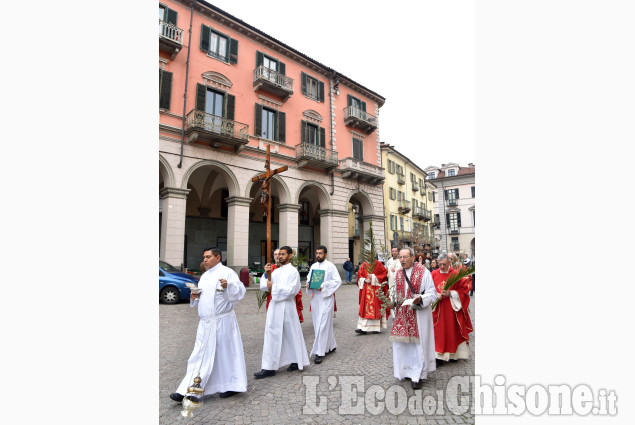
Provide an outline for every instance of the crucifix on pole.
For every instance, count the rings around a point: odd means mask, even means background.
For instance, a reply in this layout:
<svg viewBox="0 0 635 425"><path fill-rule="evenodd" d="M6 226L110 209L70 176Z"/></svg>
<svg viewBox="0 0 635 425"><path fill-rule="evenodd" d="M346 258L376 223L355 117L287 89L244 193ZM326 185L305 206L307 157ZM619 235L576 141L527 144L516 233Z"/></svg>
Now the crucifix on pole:
<svg viewBox="0 0 635 425"><path fill-rule="evenodd" d="M270 185L270 181L273 176L287 170L288 166L283 166L273 170L270 169L270 145L267 146L265 165L265 172L252 178L252 182L260 181L262 182L261 191L261 200L260 202L263 210L263 214L266 218L266 230L267 246L266 263L271 263L271 256L272 252L271 247L271 229L270 198L269 193Z"/></svg>

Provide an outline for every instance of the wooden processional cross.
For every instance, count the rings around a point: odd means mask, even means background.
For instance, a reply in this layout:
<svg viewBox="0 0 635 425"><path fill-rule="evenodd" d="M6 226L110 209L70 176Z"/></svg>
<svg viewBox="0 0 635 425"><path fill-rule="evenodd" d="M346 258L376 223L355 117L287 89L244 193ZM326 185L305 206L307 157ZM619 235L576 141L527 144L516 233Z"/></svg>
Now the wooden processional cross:
<svg viewBox="0 0 635 425"><path fill-rule="evenodd" d="M252 182L260 181L262 182L261 191L261 205L263 209L264 216L266 217L266 226L267 248L266 263L271 263L271 256L272 252L271 245L271 225L270 202L270 197L269 193L270 185L270 181L273 176L287 170L287 165L273 170L270 169L270 145L267 145L267 148L265 164L265 172L252 178Z"/></svg>

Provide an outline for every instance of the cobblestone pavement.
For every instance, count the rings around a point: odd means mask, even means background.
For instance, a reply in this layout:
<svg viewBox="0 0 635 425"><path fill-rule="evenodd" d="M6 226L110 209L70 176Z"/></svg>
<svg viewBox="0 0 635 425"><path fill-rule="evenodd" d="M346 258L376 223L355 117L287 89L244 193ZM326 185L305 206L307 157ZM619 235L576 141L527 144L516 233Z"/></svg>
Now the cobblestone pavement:
<svg viewBox="0 0 635 425"><path fill-rule="evenodd" d="M288 372L281 367L275 376L256 381L253 374L260 370L266 312L264 308L257 314L256 290L250 288L235 308L241 332L247 368L248 391L223 400L216 394L205 398L203 407L194 412L194 417L186 419L180 415L181 405L169 399L169 394L173 393L185 374L187 360L192 350L198 322L197 308L189 308L188 302L172 305L160 304L160 336L159 423L163 425L176 424L259 424L270 423L281 424L292 423L343 424L378 423L401 424L474 424L473 410L454 415L449 411L447 399L442 406L414 410L394 402L390 404L393 397L406 403L415 393L408 380L400 381L393 377L392 345L388 338L393 319L388 319L388 327L379 334L357 335L355 331L358 307L358 290L355 285L343 285L336 293L338 311L334 320L334 331L338 349L325 358L319 366L312 363L302 371ZM441 365L422 385L422 397L440 399L437 390L445 390L450 379L455 376L472 376L474 372L474 331L470 336L471 359ZM308 352L313 345L314 339L309 295L303 294L304 320L302 328ZM364 379L349 405L366 407L361 414L350 410L340 411L352 397L342 397L345 379ZM311 414L307 406L325 406L324 414ZM372 397L368 388L375 385L382 387L386 395L381 390ZM473 297L470 306L472 320L476 329L474 318L475 305ZM307 386L311 397L307 403ZM364 403L365 397L373 402ZM318 381L317 388L311 382Z"/></svg>

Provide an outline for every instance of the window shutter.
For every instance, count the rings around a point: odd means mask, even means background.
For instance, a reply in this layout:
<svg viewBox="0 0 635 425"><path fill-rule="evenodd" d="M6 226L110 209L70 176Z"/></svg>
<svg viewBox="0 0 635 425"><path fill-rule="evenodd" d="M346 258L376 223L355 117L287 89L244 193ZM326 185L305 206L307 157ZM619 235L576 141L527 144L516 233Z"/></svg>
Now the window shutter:
<svg viewBox="0 0 635 425"><path fill-rule="evenodd" d="M263 64L264 56L262 52L258 51L256 51L256 67L258 67L262 65Z"/></svg>
<svg viewBox="0 0 635 425"><path fill-rule="evenodd" d="M444 196L447 201L448 198L448 190L444 190Z"/></svg>
<svg viewBox="0 0 635 425"><path fill-rule="evenodd" d="M225 97L225 108L226 114L225 118L226 118L233 121L234 120L235 106L235 96L230 94L226 94Z"/></svg>
<svg viewBox="0 0 635 425"><path fill-rule="evenodd" d="M208 52L210 51L210 36L211 28L206 26L203 23L201 26L201 35L200 48L205 51Z"/></svg>
<svg viewBox="0 0 635 425"><path fill-rule="evenodd" d="M229 59L230 57L230 63L235 64L237 64L238 44L238 40L232 38L230 41L230 54Z"/></svg>
<svg viewBox="0 0 635 425"><path fill-rule="evenodd" d="M174 10L167 8L166 9L166 21L167 23L172 24L176 26L177 20L177 12Z"/></svg>
<svg viewBox="0 0 635 425"><path fill-rule="evenodd" d="M450 225L450 215L448 214L446 214L446 227L448 227L449 229Z"/></svg>
<svg viewBox="0 0 635 425"><path fill-rule="evenodd" d="M159 107L165 109L170 109L171 92L172 76L171 72L164 71L160 69L160 102Z"/></svg>
<svg viewBox="0 0 635 425"><path fill-rule="evenodd" d="M455 199L459 199L459 189L457 188L458 189L454 189L455 195Z"/></svg>
<svg viewBox="0 0 635 425"><path fill-rule="evenodd" d="M254 135L258 137L262 137L262 113L263 109L262 105L258 104L255 104L255 120L254 131Z"/></svg>
<svg viewBox="0 0 635 425"><path fill-rule="evenodd" d="M306 95L307 93L307 74L306 74L303 72L301 72L301 89L302 93Z"/></svg>
<svg viewBox="0 0 635 425"><path fill-rule="evenodd" d="M347 94L347 106L351 106L352 102L352 96L349 94Z"/></svg>
<svg viewBox="0 0 635 425"><path fill-rule="evenodd" d="M319 101L324 101L324 83L320 81L318 81L318 87Z"/></svg>
<svg viewBox="0 0 635 425"><path fill-rule="evenodd" d="M283 75L285 75L286 67L284 63L279 61L278 62L278 72Z"/></svg>
<svg viewBox="0 0 635 425"><path fill-rule="evenodd" d="M476 197L475 196L475 187L473 186L472 185L471 190L472 198Z"/></svg>
<svg viewBox="0 0 635 425"><path fill-rule="evenodd" d="M276 114L277 120L278 141L281 142L286 142L286 114L283 112L278 111Z"/></svg>
<svg viewBox="0 0 635 425"><path fill-rule="evenodd" d="M206 94L207 90L205 86L201 84L197 84L196 99L196 108L197 110L205 112L206 100Z"/></svg>
<svg viewBox="0 0 635 425"><path fill-rule="evenodd" d="M459 213L461 212L457 213L457 217L458 227L461 227L461 213Z"/></svg>
<svg viewBox="0 0 635 425"><path fill-rule="evenodd" d="M366 102L363 102L362 100L361 104L361 108L363 112L366 112Z"/></svg>
<svg viewBox="0 0 635 425"><path fill-rule="evenodd" d="M320 146L324 148L325 148L325 128L321 127L319 128L320 132Z"/></svg>
<svg viewBox="0 0 635 425"><path fill-rule="evenodd" d="M301 143L306 143L307 141L307 122L303 120L301 122Z"/></svg>

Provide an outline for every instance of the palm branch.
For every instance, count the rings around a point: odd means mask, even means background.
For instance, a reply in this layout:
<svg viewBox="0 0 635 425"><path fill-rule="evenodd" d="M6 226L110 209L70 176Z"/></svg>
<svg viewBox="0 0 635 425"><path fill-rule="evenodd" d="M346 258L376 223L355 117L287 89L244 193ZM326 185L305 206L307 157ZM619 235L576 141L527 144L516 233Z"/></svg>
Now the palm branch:
<svg viewBox="0 0 635 425"><path fill-rule="evenodd" d="M374 268L374 263L378 258L378 254L385 251L385 250L381 244L375 242L375 238L372 225L372 221L369 225L369 229L365 233L364 243L364 247L360 251L360 260L364 266L368 274L371 275Z"/></svg>
<svg viewBox="0 0 635 425"><path fill-rule="evenodd" d="M475 266L468 267L461 267L457 273L451 275L445 283L443 290L447 290L451 288L455 284L462 279L474 273L475 271ZM432 306L433 311L440 299L437 299Z"/></svg>
<svg viewBox="0 0 635 425"><path fill-rule="evenodd" d="M267 298L269 294L269 291L259 291L259 293L257 295L258 309L257 313L259 312L263 303L265 303Z"/></svg>

